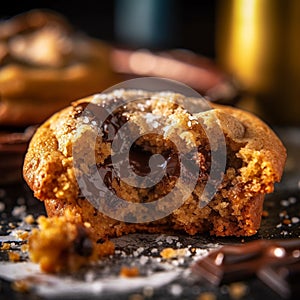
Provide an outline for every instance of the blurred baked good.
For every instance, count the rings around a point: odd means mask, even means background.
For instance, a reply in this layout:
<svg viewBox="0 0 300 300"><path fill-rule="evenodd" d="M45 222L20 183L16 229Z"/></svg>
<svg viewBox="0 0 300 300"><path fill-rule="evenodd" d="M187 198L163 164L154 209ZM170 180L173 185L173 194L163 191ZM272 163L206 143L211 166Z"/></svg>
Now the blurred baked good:
<svg viewBox="0 0 300 300"><path fill-rule="evenodd" d="M63 16L53 11L37 9L18 15L0 23L0 125L24 125L40 123L56 111L67 105L73 100L99 92L116 82L109 65L109 58L110 46L81 32L73 27Z"/></svg>
<svg viewBox="0 0 300 300"><path fill-rule="evenodd" d="M0 184L6 184L22 180L22 168L24 157L28 147L28 144L32 136L36 129L36 126L33 125L26 128L12 128L3 128L0 132L0 154L1 158L0 163L0 173L1 175L0 180Z"/></svg>
<svg viewBox="0 0 300 300"><path fill-rule="evenodd" d="M219 67L212 59L196 53L187 49L175 49L160 51L151 51L147 49L141 49L133 50L114 47L111 53L111 57L112 67L115 72L123 76L124 80L135 77L152 76L166 78L178 81L187 85L206 97L210 101L222 104L233 105L240 99L240 90L239 83L231 76Z"/></svg>
<svg viewBox="0 0 300 300"><path fill-rule="evenodd" d="M280 140L270 128L259 119L250 113L230 107L212 104L213 109L193 114L183 109L183 105L195 106L200 100L169 92L152 93L140 90L116 90L108 94L101 94L78 101L53 116L39 128L32 139L26 156L23 170L25 179L37 198L44 202L49 216L62 216L67 210L82 217L83 222L89 222L94 233L99 238L120 235L136 231L161 232L178 230L193 234L205 232L219 236L249 236L255 234L260 226L264 196L273 191L274 183L280 180L286 157L286 151ZM188 162L185 171L181 170L177 151L173 141L183 141L183 147L195 142L197 150L194 158L199 168L196 180L196 185L183 204L167 216L153 222L137 223L132 217L137 211L125 212L120 204L113 201L113 194L127 201L137 203L148 203L158 200L171 192L181 174L189 180L193 171ZM150 156L154 154L164 155L165 163L160 164L154 175L165 174L157 184L144 188L129 184L121 176L116 175L112 161L122 153L115 153L111 148L117 132L129 120L138 122L137 126L129 130L133 133L145 129L161 129L161 135L147 134L135 140L130 149L129 158L131 166L137 175L144 176L149 173ZM221 125L226 144L224 171L220 166L219 173L224 175L211 200L207 202L203 192L211 174L213 148L218 149L223 138L215 134L212 142L203 130L215 130L217 122ZM99 191L92 180L85 185L97 194L95 201L100 200L102 206L100 211L79 187L74 168L75 158L80 166L78 171L93 180L93 175L99 173L108 191ZM139 207L139 214L145 214L146 219L153 214L158 214L177 201L182 201L185 185L181 185L176 195L163 207L158 206L151 211ZM103 117L103 108L113 106L118 107L105 120L101 126L98 113ZM106 207L117 213L119 220L114 219L100 212ZM88 145L95 145L94 159L89 159L91 151ZM93 125L100 129L96 140L93 136ZM157 118L162 118L166 121L162 128L156 123ZM128 137L115 143L126 143ZM120 169L124 170L122 155ZM145 99L138 103L131 99ZM217 121L212 121L212 115L217 116ZM200 202L205 202L205 206L199 207ZM84 126L77 129L82 121ZM82 115L86 109L88 115Z"/></svg>

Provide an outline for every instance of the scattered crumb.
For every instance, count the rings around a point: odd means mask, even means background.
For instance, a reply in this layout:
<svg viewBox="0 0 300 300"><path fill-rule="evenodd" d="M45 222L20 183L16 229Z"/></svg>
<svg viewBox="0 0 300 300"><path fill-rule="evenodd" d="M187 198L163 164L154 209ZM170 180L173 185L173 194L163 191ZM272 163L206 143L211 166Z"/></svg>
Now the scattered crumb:
<svg viewBox="0 0 300 300"><path fill-rule="evenodd" d="M121 270L120 271L120 276L125 277L137 277L139 274L139 269L136 267L132 267L122 266Z"/></svg>
<svg viewBox="0 0 300 300"><path fill-rule="evenodd" d="M19 230L16 232L16 236L20 239L23 240L23 241L28 239L29 235L29 232L27 231Z"/></svg>
<svg viewBox="0 0 300 300"><path fill-rule="evenodd" d="M231 298L236 300L239 299L240 299L246 295L248 291L248 287L245 283L241 282L236 282L229 285L229 291L228 289Z"/></svg>
<svg viewBox="0 0 300 300"><path fill-rule="evenodd" d="M160 253L161 257L165 259L169 259L179 257L186 256L187 252L186 249L178 249L168 248L164 248Z"/></svg>
<svg viewBox="0 0 300 300"><path fill-rule="evenodd" d="M262 213L262 217L268 217L269 216L269 212L265 210L263 210Z"/></svg>
<svg viewBox="0 0 300 300"><path fill-rule="evenodd" d="M129 296L128 300L144 300L144 296L140 294L133 294Z"/></svg>
<svg viewBox="0 0 300 300"><path fill-rule="evenodd" d="M26 253L24 252L28 252L29 248L29 245L27 244L23 244L21 247L21 252Z"/></svg>
<svg viewBox="0 0 300 300"><path fill-rule="evenodd" d="M204 292L200 294L197 298L197 300L216 300L217 298L215 294L211 292Z"/></svg>
<svg viewBox="0 0 300 300"><path fill-rule="evenodd" d="M283 230L283 231L280 232L280 234L285 236L289 234L288 231Z"/></svg>
<svg viewBox="0 0 300 300"><path fill-rule="evenodd" d="M30 224L34 224L35 223L35 219L34 219L33 215L30 214L28 215L24 218L25 223Z"/></svg>
<svg viewBox="0 0 300 300"><path fill-rule="evenodd" d="M21 258L20 254L14 251L10 251L12 252L8 252L9 260L13 262L18 262L22 259Z"/></svg>
<svg viewBox="0 0 300 300"><path fill-rule="evenodd" d="M291 220L292 223L295 224L299 222L300 220L298 217L292 217Z"/></svg>
<svg viewBox="0 0 300 300"><path fill-rule="evenodd" d="M145 250L144 247L140 247L134 251L133 254L134 257L137 257Z"/></svg>
<svg viewBox="0 0 300 300"><path fill-rule="evenodd" d="M153 296L154 292L154 291L153 287L149 286L145 286L143 289L143 295L148 298L151 298Z"/></svg>
<svg viewBox="0 0 300 300"><path fill-rule="evenodd" d="M15 206L12 211L12 216L16 217L20 217L26 213L26 206L24 205L20 205L22 206Z"/></svg>
<svg viewBox="0 0 300 300"><path fill-rule="evenodd" d="M172 241L177 241L178 239L178 237L176 236L168 236L166 237L166 241L168 244L172 244L174 242Z"/></svg>
<svg viewBox="0 0 300 300"><path fill-rule="evenodd" d="M12 289L18 292L25 293L29 292L29 288L28 283L24 280L17 280L12 283Z"/></svg>
<svg viewBox="0 0 300 300"><path fill-rule="evenodd" d="M287 200L281 200L280 202L281 206L288 207L290 204L291 203Z"/></svg>
<svg viewBox="0 0 300 300"><path fill-rule="evenodd" d="M170 288L170 293L175 296L178 296L182 294L183 289L181 285L177 284L172 284Z"/></svg>
<svg viewBox="0 0 300 300"><path fill-rule="evenodd" d="M8 226L12 229L16 228L16 225L14 223L10 222L9 221Z"/></svg>
<svg viewBox="0 0 300 300"><path fill-rule="evenodd" d="M4 243L6 242L2 243L2 247L1 245L0 250L6 251L4 250L9 250L11 246L10 247L10 243Z"/></svg>
<svg viewBox="0 0 300 300"><path fill-rule="evenodd" d="M291 224L291 220L289 219L284 219L283 222L283 224L287 225Z"/></svg>
<svg viewBox="0 0 300 300"><path fill-rule="evenodd" d="M290 197L289 196L288 201L290 204L295 204L297 202L297 198L295 197Z"/></svg>

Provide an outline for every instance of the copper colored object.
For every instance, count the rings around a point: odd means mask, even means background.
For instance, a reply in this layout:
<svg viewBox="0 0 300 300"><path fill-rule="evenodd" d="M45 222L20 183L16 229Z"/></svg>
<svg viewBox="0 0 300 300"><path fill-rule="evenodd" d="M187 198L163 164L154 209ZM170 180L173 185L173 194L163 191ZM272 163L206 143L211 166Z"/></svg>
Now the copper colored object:
<svg viewBox="0 0 300 300"><path fill-rule="evenodd" d="M153 52L145 49L133 50L114 48L111 54L112 69L116 72L124 75L124 79L128 78L152 76L165 78L178 81L187 85L209 99L210 101L229 104L234 104L238 97L238 86L234 79L220 69L211 59L197 54L191 51L180 49L169 50L160 52Z"/></svg>

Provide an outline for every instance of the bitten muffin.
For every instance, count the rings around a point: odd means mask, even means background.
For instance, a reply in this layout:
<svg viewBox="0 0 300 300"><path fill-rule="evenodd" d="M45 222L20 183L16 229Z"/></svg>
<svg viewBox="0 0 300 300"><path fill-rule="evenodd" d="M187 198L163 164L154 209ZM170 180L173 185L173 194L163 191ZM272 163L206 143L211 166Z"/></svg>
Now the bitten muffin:
<svg viewBox="0 0 300 300"><path fill-rule="evenodd" d="M117 82L109 66L110 46L99 40L88 36L76 29L61 15L53 11L36 9L15 16L7 20L0 22L0 125L7 125L20 126L39 123L44 121L55 112L70 104L71 101L97 93Z"/></svg>
<svg viewBox="0 0 300 300"><path fill-rule="evenodd" d="M134 232L159 232L184 231L190 235L207 232L217 236L250 236L255 234L260 226L264 196L273 191L274 183L281 179L286 157L286 150L278 137L265 123L250 113L234 108L214 104L200 112L193 109L203 100L169 92L159 92L155 93L138 90L116 90L108 94L100 94L80 100L52 116L37 131L32 139L25 159L23 171L25 179L37 198L44 201L48 216L63 216L67 210L81 216L82 220L89 223L96 238L112 237ZM142 177L152 172L155 178L161 176L160 180L152 185L144 186L128 183L122 156L114 150L113 143L120 144L126 148L127 139L117 138L119 132L127 124L134 124L127 127L131 135L138 136L130 146L129 157L131 171ZM78 172L90 178L99 173L107 191L97 193L95 201L102 204L98 207L86 194L78 184ZM144 204L158 202L153 211L145 210L142 205L137 208L140 214L144 213L145 220L149 220L149 215L153 214L153 221L135 222L134 216L137 211L127 213L112 194L128 202ZM176 202L182 201L186 188L186 184L177 185L181 176L185 178L188 185L196 169L188 164L193 160L198 168L195 186L182 203L167 215L160 218L154 218ZM213 166L213 153L222 147L224 141L225 166ZM150 157L157 153L165 160L152 169L150 165ZM168 203L160 204L158 200L170 194L176 187L176 191ZM217 183L211 182L213 168L221 177L221 181ZM208 184L216 189L207 200L205 190ZM102 211L108 207L117 214L117 218L110 217ZM178 152L178 144L182 152L186 150L187 160L182 162ZM92 180L85 185L97 192L96 184ZM118 161L121 172L116 174L114 161ZM106 107L115 109L106 117L104 112ZM189 145L197 150L189 157ZM97 133L96 139L92 134L96 127ZM186 164L186 169L181 169L181 163ZM223 133L219 136L217 128Z"/></svg>

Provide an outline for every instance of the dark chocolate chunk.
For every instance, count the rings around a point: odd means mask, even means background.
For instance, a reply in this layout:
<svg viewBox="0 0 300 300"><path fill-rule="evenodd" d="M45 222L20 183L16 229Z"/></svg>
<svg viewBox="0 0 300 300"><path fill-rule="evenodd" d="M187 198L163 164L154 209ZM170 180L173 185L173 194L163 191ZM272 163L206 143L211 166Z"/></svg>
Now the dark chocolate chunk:
<svg viewBox="0 0 300 300"><path fill-rule="evenodd" d="M197 261L192 267L192 271L201 281L205 281L215 285L237 281L256 276L281 296L288 299L291 295L299 294L298 284L296 278L300 278L300 239L292 239L290 240L259 240L240 245L224 246L217 250L212 252L206 257Z"/></svg>
<svg viewBox="0 0 300 300"><path fill-rule="evenodd" d="M92 241L88 235L86 230L82 226L78 226L77 231L77 236L74 242L74 251L79 255L85 257L87 257L91 255L93 251L93 243Z"/></svg>

